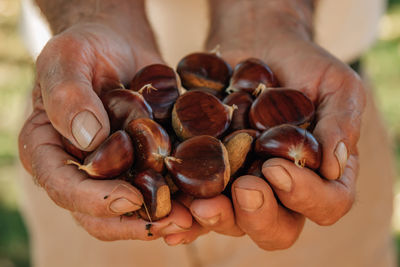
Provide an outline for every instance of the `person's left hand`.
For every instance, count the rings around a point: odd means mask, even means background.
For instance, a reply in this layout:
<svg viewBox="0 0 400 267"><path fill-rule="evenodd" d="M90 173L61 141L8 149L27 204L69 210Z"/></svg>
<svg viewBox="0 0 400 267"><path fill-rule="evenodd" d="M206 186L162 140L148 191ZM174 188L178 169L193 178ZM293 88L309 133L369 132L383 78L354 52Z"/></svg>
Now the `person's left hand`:
<svg viewBox="0 0 400 267"><path fill-rule="evenodd" d="M260 247L266 250L282 249L290 247L297 239L302 230L306 217L320 225L331 225L344 216L351 208L355 197L355 188L358 171L358 163L357 144L360 132L361 117L365 104L365 92L359 77L345 64L336 59L313 42L299 24L295 30L289 22L287 12L282 12L282 19L286 21L279 24L279 15L273 20L274 26L256 27L239 20L229 23L216 24L221 28L212 31L207 47L212 47L221 44L223 58L233 66L242 60L251 57L262 58L275 73L282 86L300 90L313 100L316 107L316 125L313 133L322 146L322 163L317 173L307 168L299 168L294 163L284 159L272 158L264 163L262 171L268 182L255 176L242 176L232 184L232 202L226 197L222 195L210 199L180 200L189 208L197 222L189 232L164 236L165 242L171 245L191 242L202 234L212 231L227 235L238 236L246 234ZM240 18L244 7L232 8L229 18ZM256 21L260 26L264 21ZM279 199L282 204L277 201L274 192ZM262 34L256 31L262 29Z"/></svg>

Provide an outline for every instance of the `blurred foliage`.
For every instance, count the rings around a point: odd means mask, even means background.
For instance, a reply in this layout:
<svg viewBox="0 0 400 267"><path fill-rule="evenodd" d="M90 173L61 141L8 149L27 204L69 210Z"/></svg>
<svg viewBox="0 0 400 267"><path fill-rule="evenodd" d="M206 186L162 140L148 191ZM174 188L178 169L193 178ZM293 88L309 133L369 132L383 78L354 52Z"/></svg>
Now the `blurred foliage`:
<svg viewBox="0 0 400 267"><path fill-rule="evenodd" d="M20 39L18 25L20 2L13 0L0 0L0 111L0 267L22 267L29 266L29 248L27 232L17 208L16 197L18 191L15 182L17 175L16 166L18 161L17 146L17 135L21 125L27 96L33 81L33 63L24 48ZM400 90L398 86L400 82L400 0L389 0L389 9L382 21L381 30L381 35L375 46L369 51L362 61L376 88L375 93L379 106L383 112L383 116L387 123L389 131L394 140L397 164L400 168ZM400 253L400 235L397 235L398 253Z"/></svg>
<svg viewBox="0 0 400 267"><path fill-rule="evenodd" d="M15 184L15 180L17 176L16 165L18 161L17 146L18 131L22 124L21 119L25 110L27 93L33 81L33 64L20 39L19 34L18 23L19 1L7 0L0 0L0 99L0 267L25 267L30 266L29 251L29 243L27 231L17 207L16 200L17 189Z"/></svg>

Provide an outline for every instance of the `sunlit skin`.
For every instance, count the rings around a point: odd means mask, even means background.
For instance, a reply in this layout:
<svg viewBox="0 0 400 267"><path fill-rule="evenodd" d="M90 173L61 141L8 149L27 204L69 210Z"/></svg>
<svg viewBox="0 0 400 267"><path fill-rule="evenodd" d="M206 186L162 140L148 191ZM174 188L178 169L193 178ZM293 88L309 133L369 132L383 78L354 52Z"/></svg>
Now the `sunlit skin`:
<svg viewBox="0 0 400 267"><path fill-rule="evenodd" d="M332 225L349 211L354 201L356 179L358 171L358 159L356 147L359 136L361 115L365 104L364 90L359 78L351 69L312 42L311 35L312 8L309 0L262 0L248 1L226 0L210 1L212 23L206 49L211 49L220 43L222 55L232 67L249 56L259 58L268 63L282 86L299 89L312 99L317 108L316 115L317 124L313 133L323 147L322 165L319 172L322 177L307 168L300 168L290 161L274 158L265 162L262 170L270 185L260 178L253 176L242 176L232 184L232 203L227 197L220 195L210 199L192 199L181 195L178 201L173 201L171 214L166 218L156 222L151 228L153 236L149 237L145 221L132 216L121 221L119 217L123 212L115 213L110 208L112 202L122 197L135 204L137 211L143 202L143 197L136 188L120 180L97 181L89 179L75 167L64 164L71 156L62 149L60 133L79 148L90 151L96 148L109 134L108 116L98 96L102 90L122 83L127 84L142 66L157 63L163 63L144 15L143 3L139 1L108 1L103 5L116 5L105 9L110 14L94 15L76 19L76 13L51 14L58 8L46 8L63 1L44 1L39 1L56 34L46 46L37 61L37 74L33 97L33 110L20 133L19 145L21 161L39 185L45 188L50 198L61 207L70 210L77 221L88 233L101 240L140 239L149 240L161 237L170 245L193 242L199 236L211 231L232 236L248 235L259 247L268 250L289 248L300 235L306 217L321 225ZM102 127L88 147L80 148L71 133L71 121L81 110L88 110L96 116ZM278 185L273 177L278 170L291 178L291 183ZM92 8L81 1L70 1L75 9L80 5L80 16ZM334 152L338 147L347 151L340 166ZM127 11L135 9L135 14L124 15ZM245 203L249 206L245 210L239 206ZM278 204L273 190L283 205Z"/></svg>

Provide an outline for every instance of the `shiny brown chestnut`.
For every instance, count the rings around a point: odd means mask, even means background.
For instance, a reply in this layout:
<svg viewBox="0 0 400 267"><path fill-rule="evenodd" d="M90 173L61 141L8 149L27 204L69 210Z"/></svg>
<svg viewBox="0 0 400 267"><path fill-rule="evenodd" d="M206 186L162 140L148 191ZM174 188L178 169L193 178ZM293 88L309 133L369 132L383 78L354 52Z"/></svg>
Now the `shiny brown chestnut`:
<svg viewBox="0 0 400 267"><path fill-rule="evenodd" d="M217 92L222 92L228 85L232 70L229 64L220 57L218 52L214 52L208 53L202 52L200 53L193 53L186 56L178 63L177 70L182 82L183 87L189 90L204 88L208 88Z"/></svg>
<svg viewBox="0 0 400 267"><path fill-rule="evenodd" d="M67 138L63 137L61 138L62 142L62 143L65 149L69 154L82 161L90 152L84 151L81 150L72 144Z"/></svg>
<svg viewBox="0 0 400 267"><path fill-rule="evenodd" d="M162 175L151 169L147 169L135 175L131 183L142 193L144 200L144 204L142 208L138 211L139 215L144 219L150 221L156 221L161 219L167 216L171 211L171 204L170 191L168 186Z"/></svg>
<svg viewBox="0 0 400 267"><path fill-rule="evenodd" d="M231 175L234 175L244 164L246 160L248 154L251 150L253 141L253 137L243 131L242 133L238 133L228 139L228 141L224 143L228 153L230 167L231 171Z"/></svg>
<svg viewBox="0 0 400 267"><path fill-rule="evenodd" d="M134 151L130 137L125 131L119 130L110 136L94 151L86 157L83 164L72 160L67 160L66 164L72 164L78 166L79 169L85 171L91 178L100 179L106 179L115 177L128 170L134 162Z"/></svg>
<svg viewBox="0 0 400 267"><path fill-rule="evenodd" d="M137 92L141 93L149 105L151 106L155 120L162 122L167 122L170 118L173 105L180 94L181 94L180 89L181 87L179 77L173 69L163 64L151 64L138 71L132 80L130 89Z"/></svg>
<svg viewBox="0 0 400 267"><path fill-rule="evenodd" d="M171 151L171 146L169 137L167 133L159 124L152 120L147 118L142 118L131 121L125 129L132 139L136 155L136 161L134 167L135 170L139 171L144 170L149 168L153 169L157 172L163 172L164 168L164 157L169 156Z"/></svg>
<svg viewBox="0 0 400 267"><path fill-rule="evenodd" d="M178 98L174 106L172 114L172 125L177 136L183 140L193 137L193 136L206 135L217 137L221 136L228 128L230 124L233 112L236 107L224 105L218 98L208 93L200 91L189 91Z"/></svg>
<svg viewBox="0 0 400 267"><path fill-rule="evenodd" d="M232 76L230 80L230 84L226 91L229 93L240 91L244 91L251 94L257 88L259 84L263 84L267 87L278 87L279 83L273 72L271 70L266 63L259 59L253 58L249 58L239 63L234 69Z"/></svg>
<svg viewBox="0 0 400 267"><path fill-rule="evenodd" d="M232 131L243 129L250 128L249 119L249 111L251 106L253 102L253 98L247 93L242 91L238 92L235 92L227 96L223 101L223 103L229 106L236 105L237 109L233 112L232 120L231 124L229 128Z"/></svg>
<svg viewBox="0 0 400 267"><path fill-rule="evenodd" d="M249 120L252 128L263 131L277 125L284 124L290 124L299 126L303 128L308 128L314 117L314 104L305 94L297 90L284 88L272 89L261 89L261 93L253 103L250 109L249 116Z"/></svg>
<svg viewBox="0 0 400 267"><path fill-rule="evenodd" d="M293 161L297 166L302 167L306 166L311 169L315 170L319 168L321 161L321 146L312 134L303 128L288 124L273 127L261 134L261 136L256 140L255 147L255 152L264 158L279 157L285 158Z"/></svg>
<svg viewBox="0 0 400 267"><path fill-rule="evenodd" d="M140 118L148 118L152 119L153 115L152 110L150 106L146 101L142 95L136 92L124 89L114 89L116 90L109 91L100 97L109 117L111 129L111 131L115 131L123 128L132 120Z"/></svg>
<svg viewBox="0 0 400 267"><path fill-rule="evenodd" d="M213 197L221 193L229 181L230 177L230 168L227 150L219 140L211 136L202 135L194 137L183 142L178 146L173 157L165 157L165 163L168 170L172 177L174 182L179 189L185 193L198 198L208 198Z"/></svg>

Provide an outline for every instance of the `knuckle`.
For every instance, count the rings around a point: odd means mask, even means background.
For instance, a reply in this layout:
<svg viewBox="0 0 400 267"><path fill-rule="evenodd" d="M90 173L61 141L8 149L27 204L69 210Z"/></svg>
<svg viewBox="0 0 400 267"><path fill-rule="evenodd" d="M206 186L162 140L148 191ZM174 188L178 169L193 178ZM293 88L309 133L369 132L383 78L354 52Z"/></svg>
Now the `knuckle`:
<svg viewBox="0 0 400 267"><path fill-rule="evenodd" d="M355 198L354 193L347 191L347 192L343 194L344 195L338 197L338 201L334 203L333 202L333 207L327 212L320 219L316 221L317 224L323 226L330 226L336 223L337 222L350 211L353 205Z"/></svg>

